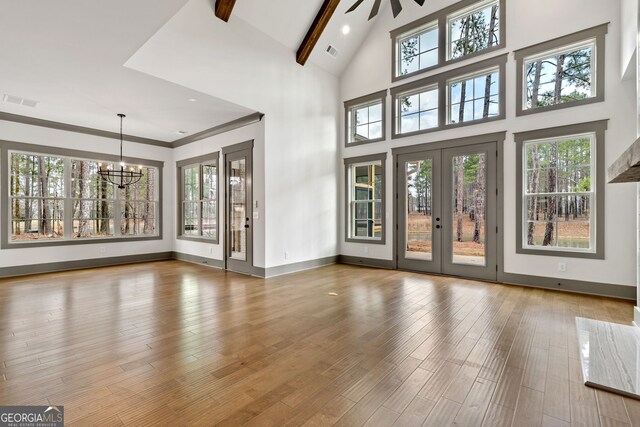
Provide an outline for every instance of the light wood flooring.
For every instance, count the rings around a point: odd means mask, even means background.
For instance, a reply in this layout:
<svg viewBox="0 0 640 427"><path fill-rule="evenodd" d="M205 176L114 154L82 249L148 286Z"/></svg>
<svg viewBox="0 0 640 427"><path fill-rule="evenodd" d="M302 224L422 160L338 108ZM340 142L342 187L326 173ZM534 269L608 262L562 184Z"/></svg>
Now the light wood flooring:
<svg viewBox="0 0 640 427"><path fill-rule="evenodd" d="M179 261L167 261L0 280L0 405L33 404L65 405L66 425L108 426L113 425L236 425L455 426L640 426L640 402L583 386L573 317L578 316L630 324L634 305L625 301L402 272L337 265L270 279L265 281Z"/></svg>

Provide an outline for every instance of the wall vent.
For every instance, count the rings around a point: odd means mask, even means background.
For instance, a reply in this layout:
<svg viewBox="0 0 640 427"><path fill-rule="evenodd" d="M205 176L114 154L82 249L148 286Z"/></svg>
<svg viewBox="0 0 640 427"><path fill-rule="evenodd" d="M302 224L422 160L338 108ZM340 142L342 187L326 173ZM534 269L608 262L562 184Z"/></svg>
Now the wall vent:
<svg viewBox="0 0 640 427"><path fill-rule="evenodd" d="M326 50L327 53L333 57L337 57L338 53L337 49L331 45L329 45Z"/></svg>
<svg viewBox="0 0 640 427"><path fill-rule="evenodd" d="M8 103L26 106L29 107L34 108L38 105L38 101L28 99L15 96L6 94L3 97L3 102Z"/></svg>

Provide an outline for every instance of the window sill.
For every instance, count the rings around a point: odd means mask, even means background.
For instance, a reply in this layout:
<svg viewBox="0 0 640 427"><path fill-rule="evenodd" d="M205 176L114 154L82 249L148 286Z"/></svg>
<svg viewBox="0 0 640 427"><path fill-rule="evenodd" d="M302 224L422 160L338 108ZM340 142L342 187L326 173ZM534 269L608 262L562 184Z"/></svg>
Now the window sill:
<svg viewBox="0 0 640 427"><path fill-rule="evenodd" d="M44 247L67 246L114 243L133 242L158 240L162 240L162 235L156 235L154 236L144 236L122 237L114 238L110 237L98 238L93 238L66 240L59 240L37 241L39 240L19 242L14 241L8 242L3 242L1 249L14 249L37 248Z"/></svg>
<svg viewBox="0 0 640 427"><path fill-rule="evenodd" d="M563 250L556 248L552 249L536 248L523 248L521 247L516 249L517 254L550 256L565 258L599 259L604 261L604 253L591 252L575 250Z"/></svg>
<svg viewBox="0 0 640 427"><path fill-rule="evenodd" d="M178 240L196 242L212 244L219 244L219 240L218 238L214 238L196 237L179 235L175 237Z"/></svg>
<svg viewBox="0 0 640 427"><path fill-rule="evenodd" d="M384 245L386 241L382 238L378 239L368 238L353 238L349 237L345 239L345 242L352 243L374 244L379 245Z"/></svg>

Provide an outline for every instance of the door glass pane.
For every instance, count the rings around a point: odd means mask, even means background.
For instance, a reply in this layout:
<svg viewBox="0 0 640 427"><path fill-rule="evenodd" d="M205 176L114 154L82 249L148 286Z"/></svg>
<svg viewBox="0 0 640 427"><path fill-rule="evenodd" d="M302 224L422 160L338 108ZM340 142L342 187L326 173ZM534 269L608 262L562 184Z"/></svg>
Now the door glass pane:
<svg viewBox="0 0 640 427"><path fill-rule="evenodd" d="M452 191L452 231L451 236L453 244L452 259L453 264L485 266L486 234L485 226L486 208L486 156L483 152L479 154L468 154L452 157L452 178L453 182Z"/></svg>
<svg viewBox="0 0 640 427"><path fill-rule="evenodd" d="M231 258L246 261L246 230L245 225L247 217L246 194L246 159L240 159L230 162L229 186L230 202L230 250L230 254Z"/></svg>
<svg viewBox="0 0 640 427"><path fill-rule="evenodd" d="M433 165L432 158L418 161L405 162L406 186L406 204L405 208L406 216L406 239L405 258L423 260L433 260L432 217L433 205L432 201Z"/></svg>

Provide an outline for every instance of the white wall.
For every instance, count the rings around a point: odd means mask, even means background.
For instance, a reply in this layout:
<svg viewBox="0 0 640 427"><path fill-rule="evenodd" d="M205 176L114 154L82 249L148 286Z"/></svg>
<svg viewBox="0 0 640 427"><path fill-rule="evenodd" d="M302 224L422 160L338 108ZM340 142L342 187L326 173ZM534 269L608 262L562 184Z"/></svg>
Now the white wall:
<svg viewBox="0 0 640 427"><path fill-rule="evenodd" d="M100 242L79 245L58 246L35 248L24 248L0 250L0 268L48 263L163 252L172 251L174 228L174 208L170 185L175 179L175 169L172 164L172 154L169 148L134 143L124 141L124 157L134 157L164 162L163 177L164 190L163 199L163 240L110 243ZM119 155L119 140L39 127L4 121L0 121L0 140L65 148L114 155ZM3 174L5 165L0 165ZM104 252L100 252L100 247L104 248Z"/></svg>
<svg viewBox="0 0 640 427"><path fill-rule="evenodd" d="M195 256L220 260L224 260L224 240L223 236L225 221L225 214L224 205L226 185L224 185L223 165L224 159L221 152L222 148L250 140L254 140L253 159L253 206L258 202L258 208L253 210L259 212L259 219L253 219L253 253L254 267L265 267L265 226L264 209L265 205L264 168L264 119L263 121L208 138L177 148L173 152L173 160L171 164L175 177L176 162L186 159L208 154L215 152L220 152L219 163L220 176L219 193L219 244L179 240L175 240L174 251ZM177 195L176 179L174 178L171 184L171 193L175 202Z"/></svg>
<svg viewBox="0 0 640 427"><path fill-rule="evenodd" d="M532 2L528 0L508 0L507 5L507 47L495 55L508 52L610 21L606 43L606 102L599 103L518 118L515 117L515 62L511 53L506 68L506 119L500 121L394 140L390 139L390 116L387 121L387 138L385 142L341 149L342 158L382 152L388 152L387 171L387 219L392 218L392 163L391 148L500 131L508 131L504 149L504 188L505 192L504 225L505 272L635 286L635 187L631 185L607 185L605 199L606 220L605 225L605 260L591 260L515 254L516 210L515 167L516 151L512 133L595 120L610 119L606 139L606 165L611 164L635 139L635 83L628 80L621 82L621 17L620 2L596 0L543 0ZM447 6L450 2L442 0L435 0L420 8L412 2L406 2L405 9L395 21L388 13L382 14L369 36L340 80L340 96L343 101L391 87L391 40L388 31ZM387 226L387 245L368 245L344 242L344 194L340 196L340 254L390 260L392 256L392 228ZM443 67L438 72L484 59L482 56L453 66ZM558 272L558 261L567 263L567 272ZM388 99L387 111L391 111L391 100ZM413 79L425 77L427 73Z"/></svg>
<svg viewBox="0 0 640 427"><path fill-rule="evenodd" d="M264 267L271 267L337 255L337 233L338 125L341 112L338 106L338 79L310 63L303 67L295 63L295 53L234 15L227 24L214 18L210 0L192 0L130 58L126 66L264 113L264 180L266 211L261 212L265 219Z"/></svg>

